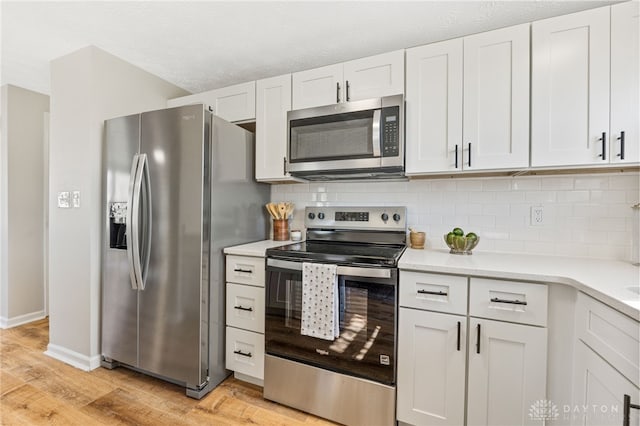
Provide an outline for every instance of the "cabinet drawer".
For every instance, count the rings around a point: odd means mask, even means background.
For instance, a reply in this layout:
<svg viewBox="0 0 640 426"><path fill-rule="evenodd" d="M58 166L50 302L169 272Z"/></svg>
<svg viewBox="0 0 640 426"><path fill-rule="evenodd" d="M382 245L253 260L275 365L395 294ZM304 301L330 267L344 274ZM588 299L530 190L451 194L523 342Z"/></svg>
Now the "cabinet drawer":
<svg viewBox="0 0 640 426"><path fill-rule="evenodd" d="M226 281L229 282L264 287L265 271L265 263L264 258L258 257L228 255L226 259Z"/></svg>
<svg viewBox="0 0 640 426"><path fill-rule="evenodd" d="M472 316L533 325L546 326L547 322L547 285L539 284L478 278L470 278L470 295L469 314Z"/></svg>
<svg viewBox="0 0 640 426"><path fill-rule="evenodd" d="M399 302L401 307L408 307L450 313L460 314L465 315L467 311L467 277L445 275L401 270L400 275Z"/></svg>
<svg viewBox="0 0 640 426"><path fill-rule="evenodd" d="M640 354L640 326L637 321L580 292L579 291L576 312L576 335L585 343L606 360L636 386L640 387Z"/></svg>
<svg viewBox="0 0 640 426"><path fill-rule="evenodd" d="M230 370L263 380L264 378L264 335L231 327L226 327L226 368Z"/></svg>
<svg viewBox="0 0 640 426"><path fill-rule="evenodd" d="M227 283L226 306L226 325L244 329L260 333L264 333L265 310L264 288L253 286L239 284Z"/></svg>

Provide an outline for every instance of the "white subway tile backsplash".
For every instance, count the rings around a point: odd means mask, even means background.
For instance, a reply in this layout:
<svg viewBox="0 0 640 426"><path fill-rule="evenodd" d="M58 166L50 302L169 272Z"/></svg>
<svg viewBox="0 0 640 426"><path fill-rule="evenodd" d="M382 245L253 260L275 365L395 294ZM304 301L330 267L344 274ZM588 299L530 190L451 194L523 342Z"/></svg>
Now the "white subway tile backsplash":
<svg viewBox="0 0 640 426"><path fill-rule="evenodd" d="M405 182L337 182L272 185L272 201L292 201L297 205L290 225L301 230L304 224L304 207L312 205L350 206L355 205L406 205L408 210L408 225L427 232L427 247L446 249L442 236L456 226L479 234L482 240L476 250L543 254L565 256L576 256L625 260L630 256L633 219L631 206L640 200L640 172L616 173L568 176L528 176L505 178L418 179ZM531 206L543 206L544 221L542 225L530 226Z"/></svg>

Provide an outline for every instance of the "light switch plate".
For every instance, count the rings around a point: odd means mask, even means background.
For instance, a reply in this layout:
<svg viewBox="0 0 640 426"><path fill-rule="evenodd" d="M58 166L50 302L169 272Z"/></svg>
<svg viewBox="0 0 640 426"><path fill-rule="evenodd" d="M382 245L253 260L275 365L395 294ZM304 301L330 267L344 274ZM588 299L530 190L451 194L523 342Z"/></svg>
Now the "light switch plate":
<svg viewBox="0 0 640 426"><path fill-rule="evenodd" d="M69 191L62 191L64 192L59 192L57 198L57 202L58 208L70 208L70 195Z"/></svg>
<svg viewBox="0 0 640 426"><path fill-rule="evenodd" d="M79 208L80 206L80 191L73 191L72 194L72 200L73 208Z"/></svg>

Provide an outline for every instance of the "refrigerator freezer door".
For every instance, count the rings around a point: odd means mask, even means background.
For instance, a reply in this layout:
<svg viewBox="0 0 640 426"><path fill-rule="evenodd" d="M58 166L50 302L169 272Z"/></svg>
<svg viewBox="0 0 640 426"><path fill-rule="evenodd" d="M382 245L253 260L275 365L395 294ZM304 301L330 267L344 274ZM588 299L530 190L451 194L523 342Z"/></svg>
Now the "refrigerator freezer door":
<svg viewBox="0 0 640 426"><path fill-rule="evenodd" d="M124 244L125 214L129 207L131 172L133 162L139 149L139 114L106 121L105 128L106 137L104 169L104 217L102 307L102 356L136 367L138 363L137 353L138 345L137 337L138 321L137 307L138 303L138 292L131 287L129 262L126 254L130 247ZM118 244L110 244L117 240Z"/></svg>
<svg viewBox="0 0 640 426"><path fill-rule="evenodd" d="M208 312L209 192L208 159L209 149L209 115L200 104L144 113L141 116L141 154L147 154L152 209L151 240L148 272L144 290L140 290L139 315L139 368L184 384L189 388L197 388L206 381L206 365L207 341L201 339L202 329L207 327L208 317L201 314Z"/></svg>

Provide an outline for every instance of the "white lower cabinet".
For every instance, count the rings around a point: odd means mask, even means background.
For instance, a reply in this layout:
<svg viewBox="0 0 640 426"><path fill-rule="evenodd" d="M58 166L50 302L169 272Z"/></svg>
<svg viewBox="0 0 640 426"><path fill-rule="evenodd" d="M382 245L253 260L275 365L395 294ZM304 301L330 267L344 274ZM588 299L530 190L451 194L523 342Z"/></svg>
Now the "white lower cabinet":
<svg viewBox="0 0 640 426"><path fill-rule="evenodd" d="M466 324L467 320L465 316L431 312L405 308L399 308L398 362L397 385L398 390L397 417L399 421L415 425L462 425L464 421L465 371L466 347Z"/></svg>
<svg viewBox="0 0 640 426"><path fill-rule="evenodd" d="M575 361L574 403L567 414L564 409L560 415L569 416L574 424L589 426L618 426L623 425L624 403L624 394L629 395L632 404L640 404L640 390L632 383L584 343L579 341L576 348ZM640 425L640 411L636 409L630 409L630 416L628 425Z"/></svg>
<svg viewBox="0 0 640 426"><path fill-rule="evenodd" d="M540 419L531 415L531 409L546 399L547 349L547 329L543 326L546 322L547 302L547 285L400 270L400 298L398 344L397 420L404 424L421 425L540 425ZM426 303L421 299L427 298L442 298Z"/></svg>
<svg viewBox="0 0 640 426"><path fill-rule="evenodd" d="M265 277L265 261L263 257L227 255L226 262L226 368L233 371L236 378L256 384L261 385L264 378L264 355L265 293L264 289Z"/></svg>
<svg viewBox="0 0 640 426"><path fill-rule="evenodd" d="M469 330L470 337L469 344L467 425L540 425L540 419L530 415L530 410L539 401L546 400L546 385L547 333L546 328L481 319L471 318Z"/></svg>
<svg viewBox="0 0 640 426"><path fill-rule="evenodd" d="M235 372L260 380L264 380L264 334L249 331L228 326L226 329L226 368Z"/></svg>

